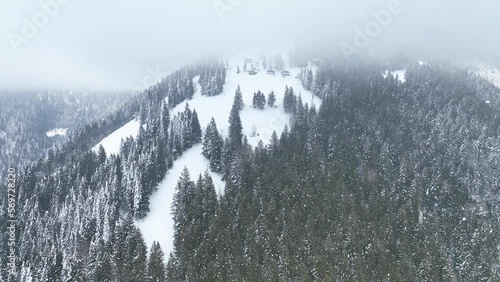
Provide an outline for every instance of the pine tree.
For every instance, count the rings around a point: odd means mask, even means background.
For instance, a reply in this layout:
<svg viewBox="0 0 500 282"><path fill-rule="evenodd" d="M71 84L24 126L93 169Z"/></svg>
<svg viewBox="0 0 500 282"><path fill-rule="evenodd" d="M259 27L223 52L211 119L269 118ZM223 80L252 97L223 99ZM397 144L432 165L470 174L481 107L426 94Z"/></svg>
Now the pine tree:
<svg viewBox="0 0 500 282"><path fill-rule="evenodd" d="M111 282L114 280L113 277L113 267L109 254L105 252L103 252L104 254L98 259L96 269L94 275L94 281Z"/></svg>
<svg viewBox="0 0 500 282"><path fill-rule="evenodd" d="M56 250L56 255L50 268L47 275L47 281L60 281L62 277L61 277L63 269L63 256L62 252L58 250L57 252Z"/></svg>
<svg viewBox="0 0 500 282"><path fill-rule="evenodd" d="M125 220L119 224L117 228L115 241L115 245L114 260L116 267L116 277L118 281L129 281L130 275L130 264L132 260L131 255L129 252L129 245L130 236L134 227L134 223L133 218L130 213Z"/></svg>
<svg viewBox="0 0 500 282"><path fill-rule="evenodd" d="M264 109L266 103L266 99L264 94L259 90L257 93L254 93L253 100L253 107L259 109Z"/></svg>
<svg viewBox="0 0 500 282"><path fill-rule="evenodd" d="M168 129L170 125L170 114L167 103L165 102L164 101L162 105L161 116L161 128L162 136L160 136L166 140L168 140Z"/></svg>
<svg viewBox="0 0 500 282"><path fill-rule="evenodd" d="M202 134L201 128L196 110L194 110L192 114L191 127L192 140L192 144L195 144L201 142Z"/></svg>
<svg viewBox="0 0 500 282"><path fill-rule="evenodd" d="M150 184L149 186L148 179L148 173L143 174L145 175L139 174L136 176L134 189L133 193L133 207L132 211L136 219L141 219L145 217L150 210L149 205L150 201L150 197L152 193L152 188ZM153 167L153 163L149 160L146 164L147 167Z"/></svg>
<svg viewBox="0 0 500 282"><path fill-rule="evenodd" d="M239 84L235 93L233 104L233 108L236 107L237 111L241 111L244 107L245 106L243 101L241 89Z"/></svg>
<svg viewBox="0 0 500 282"><path fill-rule="evenodd" d="M196 188L195 184L192 180L188 169L185 167L182 172L177 185L172 205L172 212L175 224L174 245L174 257L178 263L175 266L176 275L179 275L179 279L183 281L186 280L186 273L187 275L190 253L189 245L190 241L187 237L191 233L189 228L192 217L192 211L193 207L196 203Z"/></svg>
<svg viewBox="0 0 500 282"><path fill-rule="evenodd" d="M181 275L178 270L177 265L177 258L172 254L170 254L167 264L166 269L166 281L170 282L173 281L182 281L181 279Z"/></svg>
<svg viewBox="0 0 500 282"><path fill-rule="evenodd" d="M271 91L268 96L267 103L269 107L273 107L275 106L276 98L274 91Z"/></svg>
<svg viewBox="0 0 500 282"><path fill-rule="evenodd" d="M155 185L161 181L164 177L169 167L168 166L168 162L166 154L166 146L165 142L159 140L158 144L157 153L155 154L156 158L154 162L155 168L156 169L152 172L153 174L154 180L152 184L153 185Z"/></svg>
<svg viewBox="0 0 500 282"><path fill-rule="evenodd" d="M230 113L229 120L229 134L230 144L232 148L237 148L241 147L242 143L242 138L243 136L242 131L243 129L239 111L239 107L237 103L237 99L234 103Z"/></svg>
<svg viewBox="0 0 500 282"><path fill-rule="evenodd" d="M183 119L182 126L182 149L190 149L193 144L192 140L193 142L192 122L193 114L190 108L188 103L186 103L185 109L182 115L182 121Z"/></svg>
<svg viewBox="0 0 500 282"><path fill-rule="evenodd" d="M279 141L276 131L274 130L271 137L270 145L271 151L273 151L277 149L278 149L279 143Z"/></svg>
<svg viewBox="0 0 500 282"><path fill-rule="evenodd" d="M287 86L285 92L283 101L283 105L285 113L294 113L295 111L296 106L297 102L296 98L294 94L293 88Z"/></svg>
<svg viewBox="0 0 500 282"><path fill-rule="evenodd" d="M210 164L210 169L215 172L221 172L221 160L222 156L223 140L221 135L219 134L214 118L212 118L210 123L207 127L204 138L203 143L203 155L209 160Z"/></svg>
<svg viewBox="0 0 500 282"><path fill-rule="evenodd" d="M208 225L210 221L215 214L217 209L218 200L217 199L217 195L213 181L213 180L208 171L206 171L203 178L202 204L202 208L204 217L205 217L203 221L207 224L207 229L204 231L208 231Z"/></svg>
<svg viewBox="0 0 500 282"><path fill-rule="evenodd" d="M228 136L226 138L223 143L224 143L222 150L221 167L221 172L223 176L223 178L225 181L228 177L230 172L232 160L233 160L233 152L232 148L231 141Z"/></svg>
<svg viewBox="0 0 500 282"><path fill-rule="evenodd" d="M263 94L260 90L258 91L259 95L259 107L260 109L264 109L264 108L266 104L266 98L264 94L264 92Z"/></svg>
<svg viewBox="0 0 500 282"><path fill-rule="evenodd" d="M70 266L69 276L70 278L64 281L70 281L81 282L90 281L87 277L86 272L84 268L84 263L80 260L75 261L77 262L72 262Z"/></svg>
<svg viewBox="0 0 500 282"><path fill-rule="evenodd" d="M98 160L99 164L103 164L106 160L107 157L106 154L104 147L101 144L99 147L98 156Z"/></svg>
<svg viewBox="0 0 500 282"><path fill-rule="evenodd" d="M158 242L153 242L150 252L147 269L147 278L148 276L147 282L162 282L166 281L166 277L164 259L164 254Z"/></svg>
<svg viewBox="0 0 500 282"><path fill-rule="evenodd" d="M139 281L144 281L146 277L147 265L147 248L141 233L134 225L134 227L128 239L128 248L129 260L130 264L129 273L130 277L128 281L132 282Z"/></svg>
<svg viewBox="0 0 500 282"><path fill-rule="evenodd" d="M185 221L186 215L185 213L187 206L188 195L191 191L193 183L192 183L190 174L188 168L184 167L176 187L176 192L173 203L172 208L172 212L175 220L180 223Z"/></svg>
<svg viewBox="0 0 500 282"><path fill-rule="evenodd" d="M313 82L313 78L314 78L313 74L311 70L307 70L305 77L304 85L304 89L307 90L312 90Z"/></svg>

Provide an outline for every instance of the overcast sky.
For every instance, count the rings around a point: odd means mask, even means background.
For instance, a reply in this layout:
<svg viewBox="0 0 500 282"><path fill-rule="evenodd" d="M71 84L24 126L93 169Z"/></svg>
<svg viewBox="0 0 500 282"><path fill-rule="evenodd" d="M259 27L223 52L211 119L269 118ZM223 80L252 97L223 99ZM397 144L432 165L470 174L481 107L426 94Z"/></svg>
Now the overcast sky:
<svg viewBox="0 0 500 282"><path fill-rule="evenodd" d="M328 46L340 38L351 45L355 35L355 28L363 29L369 22L374 20L372 13L387 9L388 3L395 0L347 0L343 1L319 0L150 0L142 1L114 0L0 0L0 89L79 88L101 90L129 90L142 85L151 72L167 73L205 54L238 52L250 49L262 49L283 50L295 43L313 41ZM370 47L392 45L428 50L437 50L445 54L485 54L493 58L500 58L500 32L500 1L459 1L401 0L402 12L393 15L390 24L382 29L370 42ZM46 13L42 3L51 3ZM333 48L338 48L338 44L333 44Z"/></svg>

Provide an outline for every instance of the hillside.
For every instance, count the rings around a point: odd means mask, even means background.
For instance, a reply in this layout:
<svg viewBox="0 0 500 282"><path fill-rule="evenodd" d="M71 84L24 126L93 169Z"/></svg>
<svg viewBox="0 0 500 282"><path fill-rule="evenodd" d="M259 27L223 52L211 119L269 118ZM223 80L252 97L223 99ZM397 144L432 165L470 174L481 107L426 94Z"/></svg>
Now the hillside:
<svg viewBox="0 0 500 282"><path fill-rule="evenodd" d="M194 79L197 90L192 98L177 105L171 112L171 119L177 113L183 111L187 104L197 111L199 121L203 129L214 118L224 138L228 137L229 127L229 110L232 105L235 91L240 86L245 107L241 112L243 134L247 136L249 144L255 147L261 140L264 145L269 144L273 131L281 135L286 124L289 126L290 115L284 112L283 105L284 91L286 87L292 87L310 99L312 104L317 106L321 105L321 100L305 89L297 78L301 69L288 67L291 76L283 77L279 72L273 75L267 74L267 70L261 68L256 75L251 75L247 72L236 73L238 68L243 69L245 59L251 59L256 62L260 61L258 56L244 55L230 57L227 64L228 70L225 84L222 93L213 97L202 96L201 87L198 83L199 76ZM168 172L166 179L160 184L157 194L153 194L151 202L151 212L144 221L140 221L138 225L143 233L148 246L151 247L154 241L161 242L164 252L168 254L173 250L173 233L174 227L173 218L165 220L166 215L169 215L173 199L175 187L184 167L185 167L195 176L203 174L206 170L210 170L208 162L202 154L202 146L195 146L184 154L180 159L175 161L172 170ZM274 90L276 94L276 103L274 107L267 107L263 109L252 108L252 96L259 90L267 94ZM224 183L217 174L212 174L218 193L221 194L224 190ZM128 124L122 129L126 130ZM134 132L139 131L133 128Z"/></svg>
<svg viewBox="0 0 500 282"><path fill-rule="evenodd" d="M500 90L468 69L430 61L424 63L407 58L379 58L363 62L350 62L329 58L245 54L201 61L174 72L102 120L85 127L43 161L30 164L18 171L17 219L21 219L17 232L18 257L23 261L18 281L235 281L496 281L500 270L500 175L497 170L500 158ZM3 245L0 249L3 274L7 249ZM6 211L3 200L0 209Z"/></svg>

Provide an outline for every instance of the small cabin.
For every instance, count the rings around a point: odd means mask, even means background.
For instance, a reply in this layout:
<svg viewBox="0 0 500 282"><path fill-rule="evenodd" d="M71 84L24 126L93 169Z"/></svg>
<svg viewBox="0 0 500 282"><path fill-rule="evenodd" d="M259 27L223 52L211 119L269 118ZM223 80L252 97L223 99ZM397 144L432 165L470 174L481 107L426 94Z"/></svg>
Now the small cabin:
<svg viewBox="0 0 500 282"><path fill-rule="evenodd" d="M267 74L270 75L275 75L275 71L273 70L267 70Z"/></svg>
<svg viewBox="0 0 500 282"><path fill-rule="evenodd" d="M252 70L250 70L249 73L249 75L255 75L258 73L256 71Z"/></svg>
<svg viewBox="0 0 500 282"><path fill-rule="evenodd" d="M290 76L290 72L285 70L281 72L281 73L283 77L287 77Z"/></svg>
<svg viewBox="0 0 500 282"><path fill-rule="evenodd" d="M249 64L253 63L253 59L248 58L246 59L245 60L245 64Z"/></svg>

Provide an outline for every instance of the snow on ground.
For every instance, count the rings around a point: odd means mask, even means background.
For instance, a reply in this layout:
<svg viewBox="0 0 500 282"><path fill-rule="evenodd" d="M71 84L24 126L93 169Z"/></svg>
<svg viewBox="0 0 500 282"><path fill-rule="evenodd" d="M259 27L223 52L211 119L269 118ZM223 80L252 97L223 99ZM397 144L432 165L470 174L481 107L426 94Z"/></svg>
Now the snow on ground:
<svg viewBox="0 0 500 282"><path fill-rule="evenodd" d="M192 100L188 101L191 109L196 109L202 128L206 128L213 116L218 126L218 130L222 132L223 136L227 136L229 125L228 120L231 107L232 107L234 95L238 85L240 85L245 106L240 115L242 120L243 132L247 137L250 144L256 146L261 139L267 145L274 130L280 135L285 126L289 121L289 115L285 114L282 105L285 89L286 86L293 87L295 94L301 93L302 97L303 103L314 104L318 109L322 100L314 96L311 92L304 89L300 81L296 77L300 72L300 68L285 68L290 71L291 75L284 78L278 70L275 75L268 75L267 70L262 67L262 63L260 63L260 69L256 75L251 76L247 72L243 72L243 67L246 56L232 57L228 60L229 67L226 80L223 91L220 95L213 97L202 96L199 90L196 92ZM276 108L270 108L268 106L263 110L253 109L252 104L253 94L260 90L267 96L273 90L276 96ZM173 115L184 110L186 101L174 108L171 114ZM252 137L252 129L255 125L256 136ZM240 67L241 72L237 75L237 66Z"/></svg>
<svg viewBox="0 0 500 282"><path fill-rule="evenodd" d="M107 154L107 155L116 154L120 153L120 148L122 139L125 139L130 136L135 138L139 132L140 123L138 119L134 119L129 122L122 127L112 133L106 137L100 142L91 149L95 152L97 152L101 144L103 146Z"/></svg>
<svg viewBox="0 0 500 282"><path fill-rule="evenodd" d="M60 136L65 136L67 134L68 128L55 128L47 132L46 131L46 135L49 137Z"/></svg>
<svg viewBox="0 0 500 282"><path fill-rule="evenodd" d="M426 62L422 61L419 60L418 63L420 66L427 65L428 65Z"/></svg>
<svg viewBox="0 0 500 282"><path fill-rule="evenodd" d="M251 77L247 72L243 72L243 67L245 60L250 55L241 55L228 60L228 72L223 91L220 95L213 97L202 96L197 76L194 80L197 90L192 99L181 103L171 111L172 117L183 110L188 102L191 109L196 109L203 132L213 116L216 120L217 126L224 136L227 136L229 126L228 119L233 102L233 98L238 85L240 85L245 106L241 113L243 132L248 138L250 144L255 147L262 138L263 144L268 144L274 129L279 136L289 120L289 115L284 113L282 103L286 86L293 87L296 94L301 92L303 102L320 106L321 100L308 91L304 89L301 83L296 77L300 70L299 68L286 68L292 74L284 78L278 70L275 75L268 75L267 70L261 67L257 75ZM174 223L170 209L178 180L184 167L187 167L191 174L192 179L196 180L199 174L208 170L209 162L202 155L202 145L198 144L186 152L174 162L173 168L168 172L166 178L159 184L158 189L151 197L150 212L145 219L135 222L142 232L149 249L154 241L158 241L167 257L173 249ZM267 96L273 90L276 96L276 108L267 107L263 110L257 110L252 107L253 92L261 91ZM225 184L219 175L210 172L219 195L223 193ZM255 126L256 136L251 137L253 128ZM237 66L240 66L241 73L237 75Z"/></svg>
<svg viewBox="0 0 500 282"><path fill-rule="evenodd" d="M492 66L485 63L479 62L473 62L475 63L471 63L474 73L476 74L483 79L489 82L498 88L500 88L500 69L498 69Z"/></svg>
<svg viewBox="0 0 500 282"><path fill-rule="evenodd" d="M398 77L399 82L404 83L406 82L406 70L399 70L391 71L387 70L382 73L382 74L385 80L390 73L394 78Z"/></svg>
<svg viewBox="0 0 500 282"><path fill-rule="evenodd" d="M398 77L400 82L405 83L406 81L406 70L399 70L392 72L393 76Z"/></svg>
<svg viewBox="0 0 500 282"><path fill-rule="evenodd" d="M165 179L158 185L158 191L153 194L151 198L150 207L151 211L145 219L136 222L136 225L140 228L149 250L155 240L159 242L166 256L168 256L173 250L174 226L174 221L171 212L171 207L173 200L176 185L184 167L187 167L191 175L192 180L196 181L199 175L205 173L209 168L209 162L202 154L202 144L197 144L187 151L178 159L174 163L173 167L169 170ZM220 176L214 173L210 172L214 182L214 184L219 195L223 192L225 185Z"/></svg>

